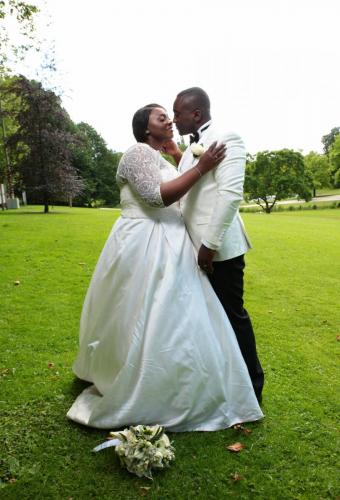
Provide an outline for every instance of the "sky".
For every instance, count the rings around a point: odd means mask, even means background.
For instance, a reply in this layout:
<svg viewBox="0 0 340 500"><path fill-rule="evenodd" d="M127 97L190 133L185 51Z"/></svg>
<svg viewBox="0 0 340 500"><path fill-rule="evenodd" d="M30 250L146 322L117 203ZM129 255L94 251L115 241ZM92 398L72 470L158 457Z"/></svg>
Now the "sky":
<svg viewBox="0 0 340 500"><path fill-rule="evenodd" d="M63 105L75 122L86 121L102 135L109 147L116 151L123 151L134 143L131 126L132 115L137 109L150 102L156 102L166 107L171 117L173 102L178 92L192 86L199 86L206 90L211 99L213 120L221 131L237 131L244 140L249 153L254 154L259 151L289 148L307 153L312 150L322 152L321 137L340 124L340 0L173 0L169 2L158 0L39 0L43 9L41 29L55 44L58 71L56 77L63 91ZM50 25L48 29L45 16L49 15Z"/></svg>

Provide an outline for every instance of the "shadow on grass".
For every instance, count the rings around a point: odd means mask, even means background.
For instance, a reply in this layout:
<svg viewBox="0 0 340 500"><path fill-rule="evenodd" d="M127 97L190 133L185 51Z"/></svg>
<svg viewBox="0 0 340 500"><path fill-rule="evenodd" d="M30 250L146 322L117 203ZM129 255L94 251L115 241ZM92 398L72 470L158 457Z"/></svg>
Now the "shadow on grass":
<svg viewBox="0 0 340 500"><path fill-rule="evenodd" d="M75 398L85 389L91 385L92 385L92 383L82 380L76 377L75 377L71 383L70 384L67 391L69 395Z"/></svg>

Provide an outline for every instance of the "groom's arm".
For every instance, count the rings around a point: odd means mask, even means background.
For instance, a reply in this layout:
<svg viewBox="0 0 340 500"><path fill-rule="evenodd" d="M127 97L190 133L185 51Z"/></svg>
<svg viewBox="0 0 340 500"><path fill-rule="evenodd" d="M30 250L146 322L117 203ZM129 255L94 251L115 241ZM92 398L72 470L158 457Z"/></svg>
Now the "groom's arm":
<svg viewBox="0 0 340 500"><path fill-rule="evenodd" d="M220 139L227 144L227 150L226 157L217 168L215 172L215 177L217 185L217 192L211 218L207 226L202 239L202 246L213 251L217 251L223 243L225 234L233 221L243 197L243 189L245 170L246 156L246 152L244 144L240 137L235 134L228 134ZM204 254L204 248L201 250Z"/></svg>

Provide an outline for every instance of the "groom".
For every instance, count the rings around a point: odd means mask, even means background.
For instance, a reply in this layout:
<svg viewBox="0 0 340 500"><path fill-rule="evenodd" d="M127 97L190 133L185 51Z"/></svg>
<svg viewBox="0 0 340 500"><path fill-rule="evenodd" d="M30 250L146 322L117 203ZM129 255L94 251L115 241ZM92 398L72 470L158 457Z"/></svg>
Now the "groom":
<svg viewBox="0 0 340 500"><path fill-rule="evenodd" d="M251 378L257 398L261 402L264 374L256 353L256 344L251 321L243 305L243 290L244 254L251 248L238 209L243 197L243 188L246 154L244 145L240 137L234 133L220 133L214 128L210 113L210 101L206 92L200 88L194 87L184 90L178 94L173 107L175 123L180 135L192 134L190 143L201 144L205 151L214 141L223 142L227 145L226 157L215 170L208 173L180 200L180 207L189 233L198 252L198 266L207 273L214 290L223 306L234 330ZM189 146L183 155L179 164L179 172L184 172L197 162Z"/></svg>

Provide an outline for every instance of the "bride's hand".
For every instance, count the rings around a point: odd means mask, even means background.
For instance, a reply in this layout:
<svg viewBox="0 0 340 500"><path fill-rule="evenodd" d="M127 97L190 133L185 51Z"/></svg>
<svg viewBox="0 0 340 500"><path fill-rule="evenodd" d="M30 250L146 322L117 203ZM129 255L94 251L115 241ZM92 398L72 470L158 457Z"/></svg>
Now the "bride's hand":
<svg viewBox="0 0 340 500"><path fill-rule="evenodd" d="M162 148L162 152L169 155L173 157L177 165L179 165L182 156L182 152L179 148L175 141L171 139L164 142Z"/></svg>
<svg viewBox="0 0 340 500"><path fill-rule="evenodd" d="M197 165L196 165L203 174L211 170L217 166L224 158L226 153L226 145L222 143L218 145L216 140L211 145L205 153L201 156L199 161Z"/></svg>
<svg viewBox="0 0 340 500"><path fill-rule="evenodd" d="M161 151L166 154L173 156L179 155L177 154L181 152L178 146L174 140L170 139L163 143L162 149Z"/></svg>

